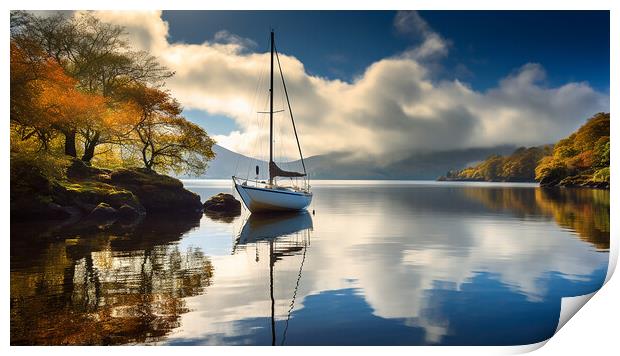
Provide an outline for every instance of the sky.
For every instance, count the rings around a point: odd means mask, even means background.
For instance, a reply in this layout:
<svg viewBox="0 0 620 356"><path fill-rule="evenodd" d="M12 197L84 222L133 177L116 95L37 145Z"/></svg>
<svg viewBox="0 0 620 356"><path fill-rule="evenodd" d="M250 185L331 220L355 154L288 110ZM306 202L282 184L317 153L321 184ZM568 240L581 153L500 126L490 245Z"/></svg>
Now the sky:
<svg viewBox="0 0 620 356"><path fill-rule="evenodd" d="M222 146L244 154L263 157L265 152L260 143L268 140L267 117L255 113L266 109L269 30L273 27L300 139L306 156L334 152L350 152L384 161L406 157L413 152L488 147L502 144L533 145L551 143L571 133L596 112L609 111L609 13L604 11L301 11L152 11L148 12L96 12L101 20L126 26L132 45L150 52L177 73L166 86L185 108L185 116L205 128ZM289 120L284 113L276 117L276 132L284 138L276 140L284 156L293 158L296 151ZM280 88L276 87L276 109L285 108Z"/></svg>
<svg viewBox="0 0 620 356"><path fill-rule="evenodd" d="M488 89L507 73L527 62L536 62L547 68L549 83L557 85L567 81L588 81L596 90L609 91L609 39L609 15L607 11L419 11L420 16L437 32L450 41L450 56L443 61L444 69L437 75L447 79L454 77L468 81L475 89ZM420 41L414 34L403 34L393 25L397 11L177 11L163 11L162 18L169 23L169 38L170 42L201 43L213 39L217 32L224 30L252 41L254 50L268 51L269 29L273 28L277 33L279 46L298 58L304 63L309 74L350 81L361 74L373 62L398 53Z"/></svg>

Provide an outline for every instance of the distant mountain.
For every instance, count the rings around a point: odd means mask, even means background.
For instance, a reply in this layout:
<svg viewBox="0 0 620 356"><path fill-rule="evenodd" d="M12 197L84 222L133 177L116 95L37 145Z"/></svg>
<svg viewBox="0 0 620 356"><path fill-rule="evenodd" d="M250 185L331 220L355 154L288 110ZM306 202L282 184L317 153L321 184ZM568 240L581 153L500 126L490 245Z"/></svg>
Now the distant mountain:
<svg viewBox="0 0 620 356"><path fill-rule="evenodd" d="M344 153L336 153L309 157L304 160L311 179L412 179L416 180L433 179L446 174L449 170L464 168L473 162L482 161L494 154L505 155L513 152L517 147L508 145L489 148L477 148L427 153L413 154L405 159L386 164L369 159L352 158L352 155ZM267 171L267 162L256 160L216 145L212 148L216 154L216 158L210 162L206 173L199 178L213 179L220 178L230 178L233 174L254 176L254 167L258 165L262 177ZM285 163L278 163L283 169L292 170L301 170L301 165L299 161Z"/></svg>
<svg viewBox="0 0 620 356"><path fill-rule="evenodd" d="M249 167L251 163L257 161L250 158L227 149L218 145L214 145L213 150L216 156L209 164L206 173L199 178L215 179L224 178L230 178L236 174L235 170L237 166L244 167ZM263 166L261 170L267 168L267 162L260 161Z"/></svg>
<svg viewBox="0 0 620 356"><path fill-rule="evenodd" d="M491 148L482 148L413 154L407 158L390 163L384 163L369 159L352 159L348 154L333 154L309 157L306 164L313 177L319 179L407 179L418 180L435 179L442 175L455 166L464 167L473 162L483 160L492 154L505 154L513 151L515 147L511 146L500 146Z"/></svg>
<svg viewBox="0 0 620 356"><path fill-rule="evenodd" d="M250 177L255 176L255 166L259 165L259 171L262 176L267 174L268 170L268 162L252 158L246 156L229 150L217 144L213 146L213 150L216 156L209 164L206 172L199 178L214 179L230 178L234 175L244 177L249 174ZM278 162L279 166L286 170L302 171L302 167L300 161L294 161L285 163ZM307 159L306 158L306 165L308 168Z"/></svg>

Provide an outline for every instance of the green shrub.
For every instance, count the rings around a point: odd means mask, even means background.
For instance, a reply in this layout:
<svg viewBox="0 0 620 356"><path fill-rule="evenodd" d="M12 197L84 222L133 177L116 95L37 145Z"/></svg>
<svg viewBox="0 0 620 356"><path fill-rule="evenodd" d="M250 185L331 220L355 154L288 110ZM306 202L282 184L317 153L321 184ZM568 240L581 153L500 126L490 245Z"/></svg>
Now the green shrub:
<svg viewBox="0 0 620 356"><path fill-rule="evenodd" d="M592 180L596 182L604 182L609 183L610 181L610 169L609 167L605 167L596 171L592 177Z"/></svg>

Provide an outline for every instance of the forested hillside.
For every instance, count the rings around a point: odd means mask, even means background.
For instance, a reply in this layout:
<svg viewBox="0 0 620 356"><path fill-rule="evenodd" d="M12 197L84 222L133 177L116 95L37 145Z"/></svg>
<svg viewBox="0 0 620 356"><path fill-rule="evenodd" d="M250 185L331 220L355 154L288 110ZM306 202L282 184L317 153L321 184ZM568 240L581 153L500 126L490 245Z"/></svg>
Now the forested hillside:
<svg viewBox="0 0 620 356"><path fill-rule="evenodd" d="M610 113L598 113L590 119L573 134L555 144L552 154L543 158L536 168L536 180L545 186L561 185L566 186L593 186L608 187L610 180Z"/></svg>
<svg viewBox="0 0 620 356"><path fill-rule="evenodd" d="M450 180L480 181L503 182L531 182L535 181L535 170L540 160L552 151L551 146L543 146L541 147L519 148L510 155L506 156L498 155L492 155L479 164L462 170L448 172L445 179Z"/></svg>
<svg viewBox="0 0 620 356"><path fill-rule="evenodd" d="M461 170L449 171L445 177L440 177L438 180L519 182L538 181L543 186L582 186L604 188L608 188L610 180L610 113L598 113L591 118L574 133L553 145L539 147L519 148L510 156L492 155L479 164Z"/></svg>

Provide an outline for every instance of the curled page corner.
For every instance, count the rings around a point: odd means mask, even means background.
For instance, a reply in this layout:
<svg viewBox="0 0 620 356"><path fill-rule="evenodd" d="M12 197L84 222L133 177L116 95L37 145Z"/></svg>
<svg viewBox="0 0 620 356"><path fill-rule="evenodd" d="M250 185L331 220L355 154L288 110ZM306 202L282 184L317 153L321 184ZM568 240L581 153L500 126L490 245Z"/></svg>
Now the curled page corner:
<svg viewBox="0 0 620 356"><path fill-rule="evenodd" d="M617 264L618 256L619 249L617 244L619 239L611 238L610 239L609 260L607 274L606 273L606 278L604 284L606 284L611 278L615 270Z"/></svg>
<svg viewBox="0 0 620 356"><path fill-rule="evenodd" d="M524 345L515 346L508 349L506 353L512 355L528 353L535 351L543 347L549 340L550 339L547 339L536 343Z"/></svg>
<svg viewBox="0 0 620 356"><path fill-rule="evenodd" d="M558 332L588 301L592 298L597 291L588 294L571 297L565 297L561 299L561 307L558 325L556 329L554 334Z"/></svg>

